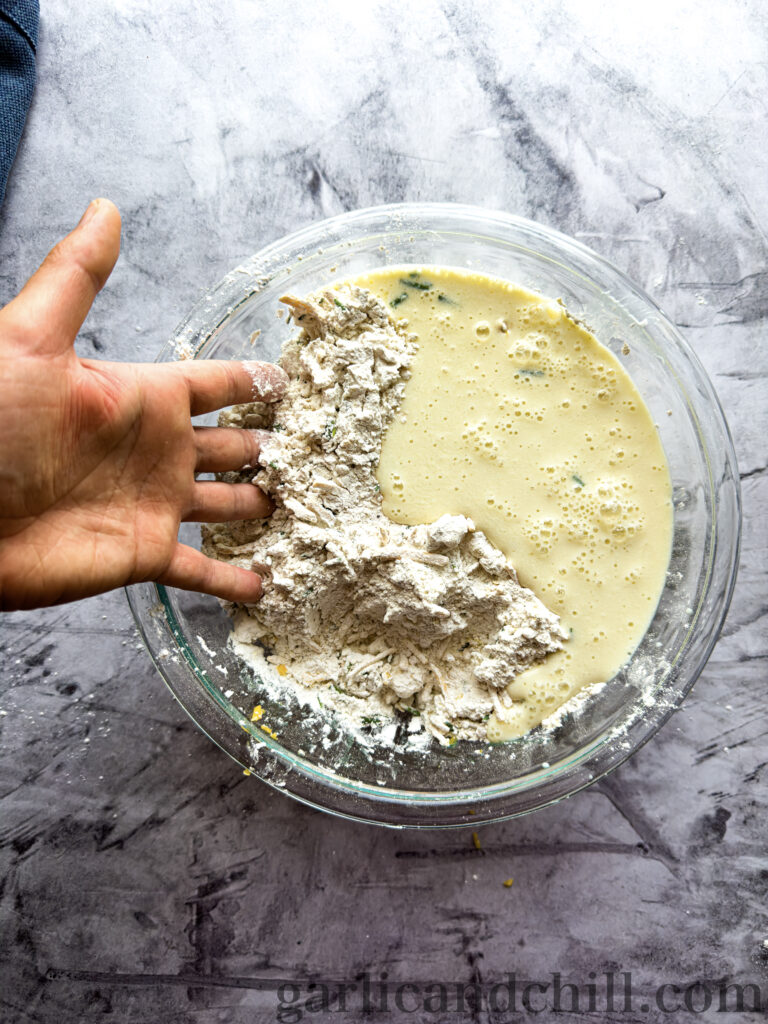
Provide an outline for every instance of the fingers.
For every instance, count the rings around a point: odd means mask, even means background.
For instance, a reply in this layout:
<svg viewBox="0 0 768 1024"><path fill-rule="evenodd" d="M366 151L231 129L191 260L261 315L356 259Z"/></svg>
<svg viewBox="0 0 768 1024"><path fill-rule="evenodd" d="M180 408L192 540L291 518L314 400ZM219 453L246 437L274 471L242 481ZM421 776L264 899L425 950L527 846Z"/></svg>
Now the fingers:
<svg viewBox="0 0 768 1024"><path fill-rule="evenodd" d="M197 455L196 472L225 472L256 466L260 448L259 439L260 431L236 428L215 428L197 427L194 432Z"/></svg>
<svg viewBox="0 0 768 1024"><path fill-rule="evenodd" d="M3 321L16 330L12 332L27 349L56 354L67 350L72 344L96 296L110 275L119 254L121 221L117 208L108 199L95 199L89 206L77 227L53 248L37 271L29 280L17 297L8 304L2 312Z"/></svg>
<svg viewBox="0 0 768 1024"><path fill-rule="evenodd" d="M242 362L219 360L201 360L175 364L169 368L172 372L181 374L186 381L189 390L191 415L198 415L216 410L229 405L254 401L273 402L281 398L285 392L288 381L286 373L276 364L253 362Z"/></svg>
<svg viewBox="0 0 768 1024"><path fill-rule="evenodd" d="M165 573L156 581L164 585L177 587L181 589L205 593L227 600L240 603L255 603L262 595L262 580L256 573L210 558L193 548L179 543L175 548L170 562Z"/></svg>
<svg viewBox="0 0 768 1024"><path fill-rule="evenodd" d="M192 503L182 519L193 522L224 522L264 518L272 512L274 506L270 498L255 484L229 484L221 482L198 482L193 486Z"/></svg>

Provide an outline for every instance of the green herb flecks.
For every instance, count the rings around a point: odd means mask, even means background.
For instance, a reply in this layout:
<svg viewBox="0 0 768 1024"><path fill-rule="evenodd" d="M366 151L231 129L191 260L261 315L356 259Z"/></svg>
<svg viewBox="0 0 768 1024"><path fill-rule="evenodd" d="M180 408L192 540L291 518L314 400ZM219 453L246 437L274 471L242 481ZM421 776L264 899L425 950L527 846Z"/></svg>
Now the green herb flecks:
<svg viewBox="0 0 768 1024"><path fill-rule="evenodd" d="M278 464L275 462L273 461L269 463L269 466L274 469L278 469Z"/></svg>
<svg viewBox="0 0 768 1024"><path fill-rule="evenodd" d="M369 726L380 726L380 718L376 715L372 716L366 716L362 718L362 724Z"/></svg>
<svg viewBox="0 0 768 1024"><path fill-rule="evenodd" d="M460 305L456 301L452 299L444 293L440 292L438 295L438 301L447 304L456 306Z"/></svg>
<svg viewBox="0 0 768 1024"><path fill-rule="evenodd" d="M533 377L544 377L546 373L542 370L538 369L522 368L517 371L520 375L523 375Z"/></svg>
<svg viewBox="0 0 768 1024"><path fill-rule="evenodd" d="M336 306L340 308L344 311L347 311L347 307L336 298L334 297L333 301Z"/></svg>
<svg viewBox="0 0 768 1024"><path fill-rule="evenodd" d="M393 299L389 304L393 307L397 307L408 299L408 295L406 292L402 292Z"/></svg>
<svg viewBox="0 0 768 1024"><path fill-rule="evenodd" d="M403 706L401 710L406 713L413 716L420 716L421 712L417 709L411 706Z"/></svg>
<svg viewBox="0 0 768 1024"><path fill-rule="evenodd" d="M327 440L331 440L335 435L337 430L337 426L334 420L329 420L326 424L323 435L323 439Z"/></svg>
<svg viewBox="0 0 768 1024"><path fill-rule="evenodd" d="M284 431L284 427L285 426L280 423L274 423L272 429L275 432L280 432Z"/></svg>
<svg viewBox="0 0 768 1024"><path fill-rule="evenodd" d="M349 742L339 761L338 760L337 768L339 768L345 764L349 758L352 750L356 745L355 740L350 738Z"/></svg>
<svg viewBox="0 0 768 1024"><path fill-rule="evenodd" d="M409 288L422 291L426 291L433 288L433 283L426 281L418 280L418 275L411 275L407 278L399 278L400 283Z"/></svg>
<svg viewBox="0 0 768 1024"><path fill-rule="evenodd" d="M576 474L572 474L572 479L576 484L579 488L583 488L585 486L585 482L583 480L580 476Z"/></svg>

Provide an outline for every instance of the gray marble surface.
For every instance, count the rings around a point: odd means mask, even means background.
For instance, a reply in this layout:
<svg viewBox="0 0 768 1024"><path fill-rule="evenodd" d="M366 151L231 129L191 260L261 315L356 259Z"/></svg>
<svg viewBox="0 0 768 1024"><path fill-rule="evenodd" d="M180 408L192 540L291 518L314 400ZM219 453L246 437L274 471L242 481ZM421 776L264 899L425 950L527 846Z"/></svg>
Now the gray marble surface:
<svg viewBox="0 0 768 1024"><path fill-rule="evenodd" d="M766 670L766 328L768 312L768 19L763 1L651 0L623 16L605 3L379 2L245 3L60 0L43 5L37 92L0 222L0 299L7 300L95 194L113 197L125 216L121 260L77 342L82 355L150 360L200 292L243 258L288 231L341 210L393 200L456 200L505 209L562 229L607 256L650 292L681 328L712 376L731 425L740 463L745 510L741 573L724 633L690 698L656 738L608 779L558 806L481 831L478 851L467 832L395 833L334 819L294 803L241 773L185 716L162 685L141 647L121 592L51 610L6 615L0 620L2 737L0 761L0 1020L4 1022L161 1021L168 1023L364 1019L358 1000L322 1012L323 984L387 977L388 1009L378 989L367 1020L521 1020L533 1014L497 1012L430 1003L397 985L505 981L574 982L582 987L578 1012L563 994L557 1021L758 1020L757 1012L696 1013L665 985L755 983L768 1006ZM605 1012L605 972L632 972L633 1009ZM599 1008L590 1012L586 989L595 982ZM687 997L694 1010L704 1004L701 988ZM545 997L529 990L534 1011Z"/></svg>

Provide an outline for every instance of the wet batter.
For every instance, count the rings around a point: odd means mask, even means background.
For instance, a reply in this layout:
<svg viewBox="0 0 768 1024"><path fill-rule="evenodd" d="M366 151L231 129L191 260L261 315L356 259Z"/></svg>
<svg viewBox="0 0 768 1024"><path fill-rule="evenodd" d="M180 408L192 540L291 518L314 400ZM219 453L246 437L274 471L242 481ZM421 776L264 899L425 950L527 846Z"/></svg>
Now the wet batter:
<svg viewBox="0 0 768 1024"><path fill-rule="evenodd" d="M497 278L439 267L389 267L354 280L387 302L395 318L405 318L419 345L399 413L385 436L378 473L385 513L397 523L431 523L447 512L470 517L516 568L520 581L558 615L570 638L564 649L517 676L507 689L503 718L498 713L489 721L488 737L496 741L525 733L584 687L610 679L631 655L648 627L663 587L670 554L673 521L669 471L660 439L648 410L620 361L557 303Z"/></svg>

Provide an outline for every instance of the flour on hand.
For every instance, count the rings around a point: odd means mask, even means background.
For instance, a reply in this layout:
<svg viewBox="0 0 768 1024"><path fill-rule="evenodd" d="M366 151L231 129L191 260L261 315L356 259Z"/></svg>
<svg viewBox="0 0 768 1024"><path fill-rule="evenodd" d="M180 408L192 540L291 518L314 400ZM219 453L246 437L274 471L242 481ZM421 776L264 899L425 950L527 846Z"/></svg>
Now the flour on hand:
<svg viewBox="0 0 768 1024"><path fill-rule="evenodd" d="M220 425L264 429L257 476L250 470L224 476L231 480L251 480L274 498L276 508L270 519L204 526L205 553L264 575L264 595L256 606L228 606L234 618L233 647L264 678L277 672L304 700L307 691L322 688L322 703L351 726L389 724L399 712L412 715L411 731L425 729L445 745L459 739L485 740L487 719L494 710L501 715L512 700L504 689L520 671L562 647L565 637L558 620L518 579L502 553L465 516L445 514L430 525L398 525L383 515L376 473L383 436L400 405L416 345L404 321L394 323L385 305L363 288L345 286L302 299L284 297L300 330L285 345L279 362L291 378L283 400L272 405L256 403L234 407L220 415Z"/></svg>

